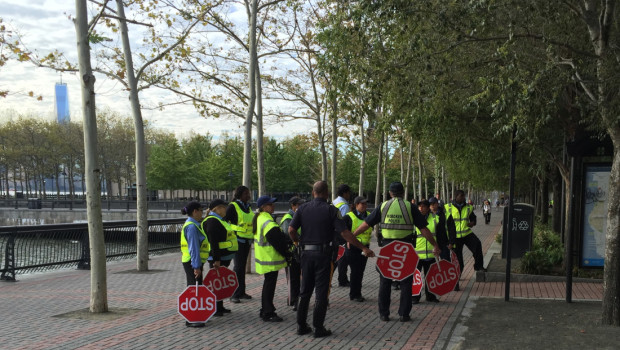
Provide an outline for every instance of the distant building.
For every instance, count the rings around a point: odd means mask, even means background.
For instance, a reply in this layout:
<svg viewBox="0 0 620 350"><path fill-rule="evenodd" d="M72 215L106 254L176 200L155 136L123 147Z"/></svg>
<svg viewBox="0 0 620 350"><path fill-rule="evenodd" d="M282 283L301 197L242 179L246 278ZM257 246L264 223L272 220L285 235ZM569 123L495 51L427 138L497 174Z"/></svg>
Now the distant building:
<svg viewBox="0 0 620 350"><path fill-rule="evenodd" d="M66 83L56 83L55 88L55 101L56 99L55 108L58 124L70 123L69 101L68 96L68 92Z"/></svg>

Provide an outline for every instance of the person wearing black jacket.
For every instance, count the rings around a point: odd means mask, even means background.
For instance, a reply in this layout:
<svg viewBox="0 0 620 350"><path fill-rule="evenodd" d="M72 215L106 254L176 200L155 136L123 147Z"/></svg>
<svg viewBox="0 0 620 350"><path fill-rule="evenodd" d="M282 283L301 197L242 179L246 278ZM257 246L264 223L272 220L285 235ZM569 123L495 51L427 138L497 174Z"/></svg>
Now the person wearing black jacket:
<svg viewBox="0 0 620 350"><path fill-rule="evenodd" d="M233 269L237 275L239 285L230 299L232 303L240 303L240 299L251 299L252 297L246 293L246 289L245 278L247 262L253 238L253 234L251 225L254 216L249 201L251 198L251 193L248 187L244 186L239 186L235 189L234 196L234 201L231 202L225 212L224 220L230 223L236 232L238 249L234 257L234 264Z"/></svg>
<svg viewBox="0 0 620 350"><path fill-rule="evenodd" d="M220 199L215 199L209 203L209 213L202 223L202 227L207 236L211 246L211 252L208 260L210 268L218 268L222 266L228 267L235 254L237 247L237 239L230 225L222 219L226 212L227 203ZM232 311L223 307L223 300L216 301L216 311L215 316L223 316L224 313L229 313Z"/></svg>

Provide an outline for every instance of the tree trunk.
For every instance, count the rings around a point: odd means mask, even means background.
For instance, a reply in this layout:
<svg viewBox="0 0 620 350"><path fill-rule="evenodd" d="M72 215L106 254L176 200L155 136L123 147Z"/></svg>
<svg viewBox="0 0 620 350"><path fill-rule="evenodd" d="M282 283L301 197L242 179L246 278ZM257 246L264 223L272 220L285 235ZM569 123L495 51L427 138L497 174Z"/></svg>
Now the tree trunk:
<svg viewBox="0 0 620 350"><path fill-rule="evenodd" d="M387 172L387 163L389 159L389 138L386 132L385 137L385 149L384 160L382 168L382 178L383 182L382 195L382 200L385 201L389 199L387 193L387 186L388 188L386 172Z"/></svg>
<svg viewBox="0 0 620 350"><path fill-rule="evenodd" d="M256 116L257 138L257 168L258 190L258 197L267 194L265 175L264 139L263 121L262 90L262 83L260 75L260 67L258 61L256 63L256 82L255 80L256 88Z"/></svg>
<svg viewBox="0 0 620 350"><path fill-rule="evenodd" d="M251 154L252 148L252 124L256 101L256 80L257 52L256 34L257 12L257 4L258 0L250 0L249 23L249 48L248 81L249 96L248 105L248 109L246 115L244 139L243 175L242 180L243 185L251 189L252 177L252 158Z"/></svg>
<svg viewBox="0 0 620 350"><path fill-rule="evenodd" d="M406 182L404 180L405 171L404 170L404 159L403 150L402 139L399 143L400 159L400 182L402 183Z"/></svg>
<svg viewBox="0 0 620 350"><path fill-rule="evenodd" d="M376 183L375 202L375 206L379 206L381 202L381 173L383 158L383 147L385 135L382 131L379 148L377 165L376 172Z"/></svg>
<svg viewBox="0 0 620 350"><path fill-rule="evenodd" d="M336 190L336 186L337 164L338 151L337 146L337 138L338 134L337 129L337 114L336 105L335 102L333 107L332 105L332 111L333 115L332 122L332 155L331 164L332 162L331 171L331 182L332 196L334 199L338 196L335 194Z"/></svg>
<svg viewBox="0 0 620 350"><path fill-rule="evenodd" d="M410 139L409 144L409 151L407 163L407 167L405 181L405 191L404 198L406 199L408 198L409 182L410 174L412 163L413 139Z"/></svg>
<svg viewBox="0 0 620 350"><path fill-rule="evenodd" d="M95 80L91 67L88 31L87 0L76 0L76 15L75 20L79 66L79 71L81 78L82 108L83 120L85 167L87 194L86 198L91 262L90 271L91 279L90 312L101 313L108 311L107 294L106 258L102 221L101 204L100 171L97 161L97 133L94 84Z"/></svg>
<svg viewBox="0 0 620 350"><path fill-rule="evenodd" d="M610 128L608 130L614 146L614 152L609 184L608 203L606 234L606 243L604 267L603 298L603 313L602 318L604 324L620 326L620 280L618 276L620 273L620 173L620 127Z"/></svg>
<svg viewBox="0 0 620 350"><path fill-rule="evenodd" d="M359 191L358 196L364 196L365 171L366 152L365 137L365 133L363 121L363 118L361 118L360 125L360 135L361 149L360 166L359 187Z"/></svg>
<svg viewBox="0 0 620 350"><path fill-rule="evenodd" d="M546 168L544 174L543 174L541 186L540 185L541 191L541 199L540 203L541 207L541 223L546 225L548 223L549 215L549 183Z"/></svg>
<svg viewBox="0 0 620 350"><path fill-rule="evenodd" d="M417 143L417 151L418 171L418 194L419 198L417 198L418 201L423 196L422 187L422 170L421 149L421 143L419 140Z"/></svg>
<svg viewBox="0 0 620 350"><path fill-rule="evenodd" d="M127 25L125 19L123 0L116 0L117 4L117 10L125 60L126 75L129 89L131 109L134 122L135 142L135 169L136 173L137 225L136 239L137 245L137 253L136 262L138 271L148 271L148 210L146 182L146 145L143 120L141 113L138 91L138 84L135 76ZM109 199L110 195L111 186L107 188Z"/></svg>

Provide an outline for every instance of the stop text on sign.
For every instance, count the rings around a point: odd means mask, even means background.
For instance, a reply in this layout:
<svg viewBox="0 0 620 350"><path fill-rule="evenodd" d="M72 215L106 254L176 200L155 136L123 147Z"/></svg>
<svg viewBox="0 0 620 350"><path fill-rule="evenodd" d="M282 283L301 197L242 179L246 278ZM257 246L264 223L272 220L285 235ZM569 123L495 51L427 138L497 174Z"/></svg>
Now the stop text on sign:
<svg viewBox="0 0 620 350"><path fill-rule="evenodd" d="M186 297L184 300L180 300L180 305L179 307L180 311L210 311L214 310L215 306L215 298L210 296L206 297L199 297L194 296L190 297Z"/></svg>
<svg viewBox="0 0 620 350"><path fill-rule="evenodd" d="M392 254L390 259L388 263L388 271L396 278L400 278L403 269L405 265L405 260L407 256L406 253L410 252L410 246L403 244L395 244L394 251L400 254Z"/></svg>
<svg viewBox="0 0 620 350"><path fill-rule="evenodd" d="M235 275L228 275L223 278L219 279L209 280L211 281L204 281L206 282L205 286L209 289L215 292L224 289L231 287L236 286L237 283Z"/></svg>
<svg viewBox="0 0 620 350"><path fill-rule="evenodd" d="M449 268L441 270L436 274L430 277L428 281L429 288L433 289L455 280L458 279L457 267L453 266Z"/></svg>

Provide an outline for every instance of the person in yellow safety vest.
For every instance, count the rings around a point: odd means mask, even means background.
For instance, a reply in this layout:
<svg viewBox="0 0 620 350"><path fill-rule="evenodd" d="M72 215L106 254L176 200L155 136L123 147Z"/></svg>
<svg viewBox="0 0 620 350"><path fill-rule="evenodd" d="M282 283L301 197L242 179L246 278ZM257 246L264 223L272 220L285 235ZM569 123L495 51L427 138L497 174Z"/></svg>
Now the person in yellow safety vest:
<svg viewBox="0 0 620 350"><path fill-rule="evenodd" d="M279 270L287 266L287 262L291 260L291 254L288 248L287 240L272 216L276 199L265 195L257 198L258 213L253 220L252 226L255 233L254 247L255 249L255 261L256 273L264 275L264 279L261 300L261 307L259 315L264 322L281 322L283 319L275 313L276 309L273 303Z"/></svg>
<svg viewBox="0 0 620 350"><path fill-rule="evenodd" d="M253 237L252 227L251 227L254 214L249 203L251 196L250 190L245 186L238 186L234 192L234 199L227 208L224 220L229 222L237 233L237 237L239 249L234 257L234 265L233 269L237 275L239 285L235 292L230 299L232 303L240 303L240 299L251 299L252 297L246 293L246 287L245 278L247 261L249 256Z"/></svg>
<svg viewBox="0 0 620 350"><path fill-rule="evenodd" d="M332 203L340 212L343 219L351 210L349 205L349 201L351 197L351 189L349 185L345 184L340 184L337 189L337 197ZM341 287L347 287L351 285L347 276L347 269L349 265L348 258L347 256L344 256L334 264L338 272L338 285ZM346 242L340 235L336 235L336 245L344 245ZM335 250L335 254L337 254L337 250Z"/></svg>
<svg viewBox="0 0 620 350"><path fill-rule="evenodd" d="M203 211L203 207L198 201L191 201L185 207L181 209L181 214L189 216L181 229L180 240L182 259L182 263L186 276L186 285L202 284L202 278L203 266L209 255L210 246L207 237L200 224L202 220ZM186 326L191 327L204 327L205 323L194 323L186 322Z"/></svg>
<svg viewBox="0 0 620 350"><path fill-rule="evenodd" d="M480 240L473 232L470 228L476 225L476 216L473 207L465 203L465 192L459 189L455 193L455 198L453 202L446 205L446 219L449 228L452 220L456 229L455 252L458 258L461 272L464 266L463 257L463 246L466 246L472 253L474 260L474 271L486 271L483 265L482 245Z"/></svg>
<svg viewBox="0 0 620 350"><path fill-rule="evenodd" d="M428 224L427 227L434 237L438 244L442 249L447 248L448 242L448 237L445 233L445 226L443 230L440 230L442 223L444 226L446 221L441 220L440 213L434 214L430 209L430 201L426 200L423 200L418 203L418 208L420 212L426 219ZM419 258L417 269L424 273L425 276L434 262L436 257L433 253L433 247L424 236L421 235L420 230L416 228L416 252ZM434 294L430 292L425 283L425 294L427 302L439 302L439 299ZM413 296L412 300L413 304L418 304L421 298L421 294L417 296ZM436 197L431 197L436 204L437 202Z"/></svg>
<svg viewBox="0 0 620 350"><path fill-rule="evenodd" d="M346 255L351 269L350 282L350 290L349 295L351 301L362 302L366 300L362 295L362 282L364 273L368 258L362 254L361 250L347 243ZM359 196L354 199L354 210L350 212L343 218L346 226L350 231L355 232L358 227L363 223L365 218L371 213L367 211L367 199L362 196ZM369 248L372 228L369 228L355 237L365 246Z"/></svg>
<svg viewBox="0 0 620 350"><path fill-rule="evenodd" d="M415 244L414 226L419 228L421 233L433 247L433 253L439 255L440 249L431 232L426 228L428 224L417 208L407 201L403 200L404 192L404 185L399 182L392 182L389 188L391 199L383 203L375 209L355 231L353 235L358 235L374 225L380 224L383 238L381 244L385 245L392 241L396 240ZM413 275L400 281L400 304L398 312L400 321L407 322L411 320L410 313L412 306L412 289ZM380 276L379 296L378 297L380 320L385 322L389 321L391 289L392 280L384 277Z"/></svg>
<svg viewBox="0 0 620 350"><path fill-rule="evenodd" d="M293 254L293 258L290 264L285 269L288 285L289 292L287 301L289 306L293 306L293 311L297 311L298 300L301 286L301 267L298 254ZM288 233L288 227L295 213L301 204L303 204L305 201L299 197L295 196L289 200L290 208L288 212L283 216L280 222L280 227L283 233ZM290 236L286 235L289 241L289 250L293 253L297 251L298 247L290 240ZM298 229L298 235L301 235L301 229ZM298 259L294 259L296 255Z"/></svg>
<svg viewBox="0 0 620 350"><path fill-rule="evenodd" d="M210 268L218 268L222 266L228 267L238 248L236 235L230 224L223 219L226 212L227 203L220 199L215 199L209 203L209 213L202 223L202 226L208 238L211 245L211 253L208 259ZM229 313L232 311L224 307L222 300L216 302L216 309L215 316L223 316L224 313Z"/></svg>

